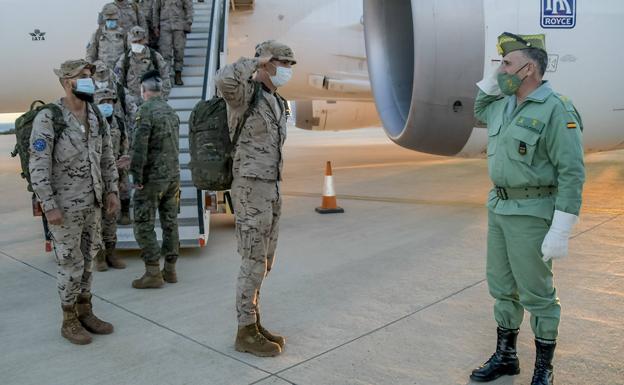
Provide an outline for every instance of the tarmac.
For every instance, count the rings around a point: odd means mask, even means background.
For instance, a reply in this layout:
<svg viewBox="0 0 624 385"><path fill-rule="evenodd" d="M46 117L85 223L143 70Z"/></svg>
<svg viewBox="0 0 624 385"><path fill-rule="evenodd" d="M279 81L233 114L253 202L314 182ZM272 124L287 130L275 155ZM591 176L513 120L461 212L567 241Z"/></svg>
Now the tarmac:
<svg viewBox="0 0 624 385"><path fill-rule="evenodd" d="M286 147L281 228L276 264L262 288L261 309L264 326L287 336L286 350L277 358L259 358L233 350L236 330L235 286L240 260L236 252L231 215L213 215L208 246L183 252L178 264L179 282L157 290L132 290L130 282L144 272L137 252L122 252L129 266L125 270L94 273L94 311L115 326L114 334L94 337L92 345L74 346L60 336L61 311L55 281L56 264L52 253L45 253L41 222L31 214L30 196L19 176L19 162L7 156L14 144L14 136L0 136L0 385L182 384L201 385L383 385L387 384L466 385L471 370L489 358L495 346L495 324L485 278L485 257L487 214L484 204L490 184L485 160L436 157L405 150L391 143L379 127L345 132L309 132L290 128ZM581 221L571 237L569 258L555 262L555 278L563 312L555 364L556 385L624 385L624 150L586 155L587 175ZM535 350L527 314L518 342L522 370L519 376L502 378L490 384L530 384ZM339 205L345 209L345 214L319 215L313 209L320 204L325 161L332 160Z"/></svg>

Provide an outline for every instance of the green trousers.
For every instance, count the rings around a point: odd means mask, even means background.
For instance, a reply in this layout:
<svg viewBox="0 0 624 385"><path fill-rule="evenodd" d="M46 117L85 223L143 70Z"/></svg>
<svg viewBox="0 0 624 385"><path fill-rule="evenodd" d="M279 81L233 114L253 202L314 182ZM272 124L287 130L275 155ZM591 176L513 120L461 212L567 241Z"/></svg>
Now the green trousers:
<svg viewBox="0 0 624 385"><path fill-rule="evenodd" d="M142 252L142 257L145 262L157 262L162 254L168 262L175 262L179 254L179 238L177 217L179 206L180 181L175 181L164 183L147 183L142 190L135 190L134 197L134 234ZM162 247L159 246L155 229L156 212L158 209L160 224L162 231Z"/></svg>
<svg viewBox="0 0 624 385"><path fill-rule="evenodd" d="M560 305L553 282L552 261L546 262L542 260L541 246L550 225L549 221L536 217L521 215L500 215L489 210L488 221L487 260L486 274L490 294L495 299L494 312L495 319L500 327L511 329L518 329L522 322L525 308L531 315L531 326L536 338L552 340L557 339L560 316Z"/></svg>

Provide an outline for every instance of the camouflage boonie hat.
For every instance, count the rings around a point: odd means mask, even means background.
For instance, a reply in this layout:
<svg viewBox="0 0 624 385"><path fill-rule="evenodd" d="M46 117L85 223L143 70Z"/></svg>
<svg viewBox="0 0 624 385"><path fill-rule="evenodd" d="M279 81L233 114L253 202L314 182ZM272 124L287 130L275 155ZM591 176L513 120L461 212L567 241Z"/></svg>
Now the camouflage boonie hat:
<svg viewBox="0 0 624 385"><path fill-rule="evenodd" d="M99 80L101 80L108 79L110 71L110 70L106 64L102 60L98 60L93 63L93 64L95 68L94 72L93 77Z"/></svg>
<svg viewBox="0 0 624 385"><path fill-rule="evenodd" d="M128 41L132 43L146 39L146 30L139 26L134 26L128 33Z"/></svg>
<svg viewBox="0 0 624 385"><path fill-rule="evenodd" d="M118 100L117 99L116 91L113 89L107 88L103 88L95 91L94 96L94 101L97 105L98 104L103 100L110 99L114 101Z"/></svg>
<svg viewBox="0 0 624 385"><path fill-rule="evenodd" d="M103 19L108 20L112 20L113 19L118 20L120 17L119 12L119 8L115 5L111 3L109 3L104 6L101 13L102 13Z"/></svg>
<svg viewBox="0 0 624 385"><path fill-rule="evenodd" d="M272 57L278 60L283 60L290 61L292 65L297 63L294 57L294 54L291 48L285 45L274 40L268 40L257 45L256 48L255 57L260 57L265 56L272 55Z"/></svg>
<svg viewBox="0 0 624 385"><path fill-rule="evenodd" d="M53 69L54 73L61 79L69 78L73 78L79 75L84 68L86 68L90 70L93 75L94 70L94 66L90 63L83 59L78 59L76 60L68 60L62 63L59 69Z"/></svg>
<svg viewBox="0 0 624 385"><path fill-rule="evenodd" d="M503 32L498 38L497 49L499 54L504 57L509 53L514 51L532 48L542 49L546 53L545 42L545 34L525 35L517 35L507 32Z"/></svg>

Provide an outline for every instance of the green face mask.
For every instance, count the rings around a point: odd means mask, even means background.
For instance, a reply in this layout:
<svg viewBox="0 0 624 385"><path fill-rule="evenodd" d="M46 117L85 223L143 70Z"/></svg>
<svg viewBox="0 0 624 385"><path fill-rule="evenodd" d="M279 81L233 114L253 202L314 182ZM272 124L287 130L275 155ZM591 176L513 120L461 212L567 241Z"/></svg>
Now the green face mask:
<svg viewBox="0 0 624 385"><path fill-rule="evenodd" d="M527 63L524 65L513 74L503 73L497 73L497 81L502 93L506 95L511 95L515 94L520 87L522 83L526 77L522 79L516 74L528 65L530 63Z"/></svg>

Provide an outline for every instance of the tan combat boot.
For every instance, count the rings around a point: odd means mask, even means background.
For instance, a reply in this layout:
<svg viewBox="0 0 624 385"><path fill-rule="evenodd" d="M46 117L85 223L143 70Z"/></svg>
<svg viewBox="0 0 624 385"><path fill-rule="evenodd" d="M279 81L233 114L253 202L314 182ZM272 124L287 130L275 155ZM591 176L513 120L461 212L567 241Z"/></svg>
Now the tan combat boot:
<svg viewBox="0 0 624 385"><path fill-rule="evenodd" d="M240 352L246 352L261 357L273 357L278 355L281 353L281 349L279 345L270 341L260 333L255 323L250 325L239 327L235 344L235 349Z"/></svg>
<svg viewBox="0 0 624 385"><path fill-rule="evenodd" d="M61 335L73 344L84 345L88 344L92 342L92 338L79 321L77 317L74 305L62 305L63 319L61 331Z"/></svg>
<svg viewBox="0 0 624 385"><path fill-rule="evenodd" d="M158 261L154 262L146 262L145 267L146 267L146 271L142 277L133 281L131 286L138 289L155 288L159 288L163 286L164 282L163 278Z"/></svg>
<svg viewBox="0 0 624 385"><path fill-rule="evenodd" d="M285 337L284 337L280 335L273 334L267 330L261 325L260 320L260 315L258 311L256 314L257 318L256 325L258 329L259 332L269 341L278 344L283 351L285 344Z"/></svg>
<svg viewBox="0 0 624 385"><path fill-rule="evenodd" d="M179 85L180 86L184 85L183 81L182 80L182 72L180 71L175 71L175 77L174 81L175 85Z"/></svg>
<svg viewBox="0 0 624 385"><path fill-rule="evenodd" d="M96 271L100 271L100 272L108 270L108 266L105 258L105 254L104 250L99 250L95 257L95 267Z"/></svg>
<svg viewBox="0 0 624 385"><path fill-rule="evenodd" d="M164 280L165 281L169 283L177 283L177 276L175 266L175 262L169 262L165 261L163 270L162 271L162 276Z"/></svg>
<svg viewBox="0 0 624 385"><path fill-rule="evenodd" d="M116 244L113 242L111 243L106 243L105 248L105 255L106 263L111 267L115 269L126 269L126 263L119 257L115 253L115 248Z"/></svg>
<svg viewBox="0 0 624 385"><path fill-rule="evenodd" d="M77 318L87 331L96 334L110 334L114 331L113 325L100 319L92 313L91 294L83 293L77 297L76 310Z"/></svg>

